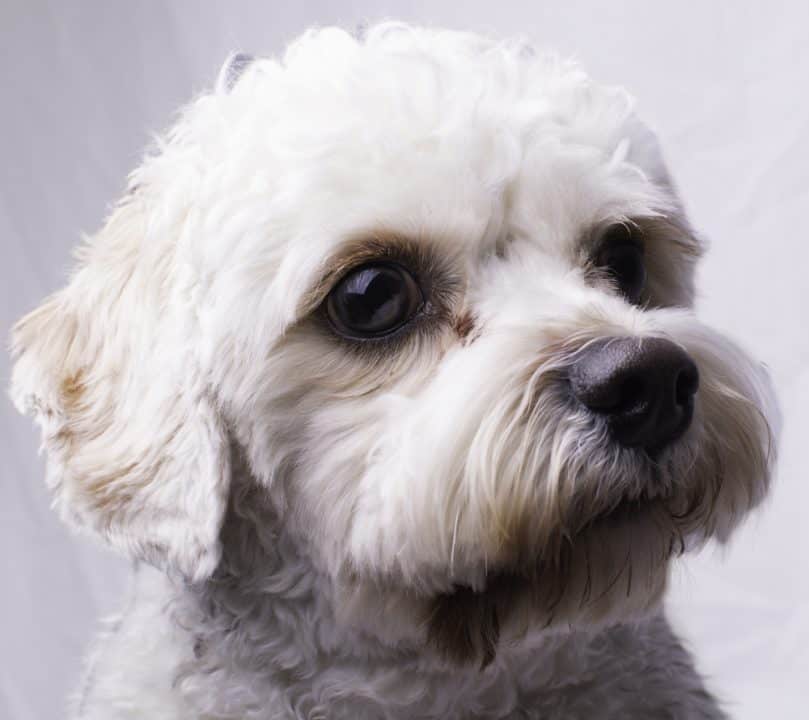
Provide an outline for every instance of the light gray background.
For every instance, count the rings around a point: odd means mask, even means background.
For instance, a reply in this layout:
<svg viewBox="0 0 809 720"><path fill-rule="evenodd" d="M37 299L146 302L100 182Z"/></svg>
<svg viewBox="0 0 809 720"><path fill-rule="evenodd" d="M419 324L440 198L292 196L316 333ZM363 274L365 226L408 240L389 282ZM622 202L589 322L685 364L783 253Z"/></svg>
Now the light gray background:
<svg viewBox="0 0 809 720"><path fill-rule="evenodd" d="M232 48L273 54L308 25L338 23L353 28L358 22L392 17L505 34L521 33L580 58L597 80L627 85L637 96L641 112L658 131L694 222L712 241L713 249L701 267L701 316L744 342L771 367L781 399L785 423L778 482L770 502L725 551L711 550L677 568L669 603L677 623L699 658L699 664L737 719L809 717L809 483L801 454L809 441L809 303L807 210L809 199L809 2L551 2L344 2L252 3L176 2L2 2L0 8L0 243L2 248L0 330L5 335L14 320L63 283L73 247L82 233L96 230L152 133L167 126L176 107L212 82L222 60ZM127 572L126 563L87 543L69 536L49 511L35 432L2 401L0 421L5 440L0 458L0 719L61 718L64 697L77 681L81 656L99 617L116 609ZM0 379L8 381L8 356L0 353Z"/></svg>

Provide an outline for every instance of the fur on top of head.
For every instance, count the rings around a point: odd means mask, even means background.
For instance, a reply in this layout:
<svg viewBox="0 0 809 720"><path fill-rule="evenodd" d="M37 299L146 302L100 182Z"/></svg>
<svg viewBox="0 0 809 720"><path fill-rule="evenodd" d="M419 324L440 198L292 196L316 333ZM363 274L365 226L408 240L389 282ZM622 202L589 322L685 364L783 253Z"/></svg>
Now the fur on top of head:
<svg viewBox="0 0 809 720"><path fill-rule="evenodd" d="M448 598L471 597L486 618L537 618L546 625L596 622L651 608L661 596L670 555L710 537L724 538L766 492L771 469L774 403L765 374L739 347L698 320L693 309L693 270L701 249L668 176L653 134L638 120L626 91L595 85L576 65L513 42L501 43L470 34L387 24L371 28L361 40L333 27L307 32L278 59L258 58L225 72L217 90L194 101L131 177L131 191L116 206L103 229L82 247L71 283L16 325L13 396L42 426L50 484L60 514L128 553L200 583L219 563L234 447L247 458L251 477L313 563L336 587L335 597L406 597L419 627L442 615ZM612 443L603 422L572 399L565 373L580 351L593 341L614 336L669 339L693 357L701 377L691 428L657 457ZM381 336L354 339L336 329L326 310L333 291L353 270L375 263L406 270L421 293L419 308L401 328ZM600 241L615 226L630 228L642 244L647 279L639 300L631 304L593 264Z"/></svg>

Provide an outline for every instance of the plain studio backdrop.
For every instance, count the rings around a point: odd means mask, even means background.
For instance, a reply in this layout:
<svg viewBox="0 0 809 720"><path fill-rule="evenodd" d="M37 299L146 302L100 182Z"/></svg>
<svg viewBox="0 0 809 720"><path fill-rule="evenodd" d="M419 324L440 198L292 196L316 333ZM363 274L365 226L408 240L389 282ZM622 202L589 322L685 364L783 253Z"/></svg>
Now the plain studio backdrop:
<svg viewBox="0 0 809 720"><path fill-rule="evenodd" d="M520 34L579 59L597 81L625 85L637 97L639 112L657 131L695 226L710 239L711 249L700 269L698 309L703 319L738 338L771 367L785 418L778 477L768 504L751 518L727 549L711 548L676 565L668 604L675 623L698 658L698 665L735 719L806 718L809 693L809 485L803 456L809 441L809 244L809 2L597 2L569 1L344 2L88 2L2 0L0 16L0 238L2 244L0 330L6 336L12 322L65 282L72 248L84 232L95 232L153 134L170 124L175 109L212 83L229 50L278 55L289 40L311 25L339 24L349 29L387 17L503 35ZM127 580L128 563L65 530L50 510L36 432L4 399L0 412L4 440L0 460L0 719L25 720L63 717L64 697L78 683L82 656L100 618L118 609ZM7 385L10 359L0 353L0 379Z"/></svg>

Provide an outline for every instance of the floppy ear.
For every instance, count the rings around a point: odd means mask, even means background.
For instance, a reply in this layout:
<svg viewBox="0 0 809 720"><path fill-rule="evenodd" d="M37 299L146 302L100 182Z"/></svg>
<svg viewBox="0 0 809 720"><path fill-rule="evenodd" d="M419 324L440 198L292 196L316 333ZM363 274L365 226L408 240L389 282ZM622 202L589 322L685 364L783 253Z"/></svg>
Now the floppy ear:
<svg viewBox="0 0 809 720"><path fill-rule="evenodd" d="M169 237L173 229L146 220L145 202L136 191L118 206L100 233L81 250L79 270L68 285L19 322L13 331L12 350L15 360L11 394L19 410L32 414L40 426L48 462L47 479L59 514L74 525L92 532L128 554L198 582L211 574L220 558L219 532L226 504L229 478L228 438L198 364L192 298L194 289L178 268L176 237Z"/></svg>

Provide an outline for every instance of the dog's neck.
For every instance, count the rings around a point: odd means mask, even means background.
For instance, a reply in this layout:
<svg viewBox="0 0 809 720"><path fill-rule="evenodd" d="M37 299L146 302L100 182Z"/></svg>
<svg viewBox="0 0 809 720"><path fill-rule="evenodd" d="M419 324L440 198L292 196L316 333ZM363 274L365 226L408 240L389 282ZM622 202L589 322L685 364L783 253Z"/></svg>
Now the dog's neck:
<svg viewBox="0 0 809 720"><path fill-rule="evenodd" d="M319 708L330 717L464 717L468 715L505 718L539 697L548 701L574 684L590 683L599 670L591 657L593 633L567 633L541 636L532 643L501 648L492 663L482 670L479 664L452 665L411 643L390 644L334 617L334 587L301 550L300 542L284 529L257 483L246 480L236 483L222 535L224 556L212 580L199 586L178 586L172 613L175 625L182 628L189 648L177 679L195 708L194 688L221 682L221 693L205 692L206 706L199 709L218 717L231 717L232 708L238 708L238 717L263 718L270 707L288 707L290 717L316 716ZM602 635L601 643L635 643L633 629L615 628ZM221 708L210 707L211 697L221 697Z"/></svg>

